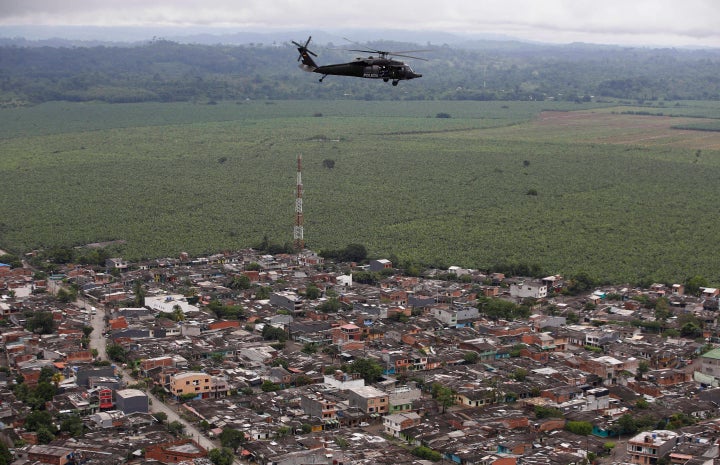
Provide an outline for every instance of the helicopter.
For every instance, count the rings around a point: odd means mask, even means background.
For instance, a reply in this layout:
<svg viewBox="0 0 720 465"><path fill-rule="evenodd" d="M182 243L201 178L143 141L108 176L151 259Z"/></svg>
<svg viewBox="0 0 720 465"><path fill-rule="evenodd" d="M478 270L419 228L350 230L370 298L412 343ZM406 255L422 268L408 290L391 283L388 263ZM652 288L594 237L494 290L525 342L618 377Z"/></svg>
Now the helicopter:
<svg viewBox="0 0 720 465"><path fill-rule="evenodd" d="M329 75L336 75L376 79L381 79L385 82L392 81L392 86L397 86L400 80L408 80L422 77L422 74L415 73L409 65L401 61L391 59L390 56L412 58L427 61L426 59L408 55L404 53L419 52L422 50L412 51L392 52L369 49L353 49L347 50L365 53L376 53L377 57L358 58L354 61L346 63L318 66L310 55L317 58L317 54L308 49L312 36L303 44L293 41L300 55L297 60L302 62L299 66L304 71L322 74L318 82L322 82Z"/></svg>

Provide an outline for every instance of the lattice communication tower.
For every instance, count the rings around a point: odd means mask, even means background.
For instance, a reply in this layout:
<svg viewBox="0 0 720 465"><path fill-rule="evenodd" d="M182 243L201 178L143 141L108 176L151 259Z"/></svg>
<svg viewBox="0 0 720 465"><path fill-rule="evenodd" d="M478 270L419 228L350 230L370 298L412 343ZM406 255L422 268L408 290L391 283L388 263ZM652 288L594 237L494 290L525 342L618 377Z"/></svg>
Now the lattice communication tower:
<svg viewBox="0 0 720 465"><path fill-rule="evenodd" d="M302 172L302 155L297 155L297 185L295 209L295 221L293 239L294 237L294 249L299 252L305 249L303 222L303 204L302 202L303 188L301 172Z"/></svg>

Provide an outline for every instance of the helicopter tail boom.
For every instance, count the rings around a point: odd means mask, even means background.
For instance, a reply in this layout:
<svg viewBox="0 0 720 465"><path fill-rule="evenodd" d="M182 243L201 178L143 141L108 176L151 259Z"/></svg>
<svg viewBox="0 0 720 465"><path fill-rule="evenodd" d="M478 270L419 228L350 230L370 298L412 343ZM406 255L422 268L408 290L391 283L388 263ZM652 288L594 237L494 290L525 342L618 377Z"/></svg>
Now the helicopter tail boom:
<svg viewBox="0 0 720 465"><path fill-rule="evenodd" d="M307 49L311 39L311 35L307 40L304 45L294 41L291 42L296 46L299 53L298 61L302 61L298 66L303 70L309 72L314 72L318 67L310 55L317 57L317 54Z"/></svg>

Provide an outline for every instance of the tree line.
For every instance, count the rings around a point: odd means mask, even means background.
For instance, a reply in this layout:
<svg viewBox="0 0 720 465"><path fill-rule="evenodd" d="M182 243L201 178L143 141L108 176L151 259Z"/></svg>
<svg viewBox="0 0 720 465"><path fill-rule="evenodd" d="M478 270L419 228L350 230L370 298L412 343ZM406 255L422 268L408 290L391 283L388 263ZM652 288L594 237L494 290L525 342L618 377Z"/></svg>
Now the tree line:
<svg viewBox="0 0 720 465"><path fill-rule="evenodd" d="M0 102L19 102L30 104L56 100L79 101L101 101L117 103L140 102L202 101L212 103L220 100L346 98L376 100L404 99L409 100L443 99L452 100L553 100L586 101L603 98L615 98L637 100L715 100L720 98L720 50L643 49L584 45L554 46L516 43L512 46L499 42L485 42L472 49L434 47L426 62L411 63L424 77L411 83L403 83L401 92L373 80L332 77L318 84L316 76L301 72L296 68L296 50L288 43L280 46L246 45L241 46L181 44L165 40L155 40L139 46L53 47L0 46ZM350 62L355 57L339 49L318 47L319 64ZM403 49L414 44L379 43L372 46L387 49Z"/></svg>

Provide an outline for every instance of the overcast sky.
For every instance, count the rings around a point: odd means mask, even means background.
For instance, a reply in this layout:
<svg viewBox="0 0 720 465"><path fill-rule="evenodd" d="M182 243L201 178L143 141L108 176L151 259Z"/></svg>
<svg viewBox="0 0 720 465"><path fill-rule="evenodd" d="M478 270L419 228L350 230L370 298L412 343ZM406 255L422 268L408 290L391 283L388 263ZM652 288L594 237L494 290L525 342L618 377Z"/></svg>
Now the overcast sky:
<svg viewBox="0 0 720 465"><path fill-rule="evenodd" d="M581 42L649 46L699 46L720 47L720 0L300 0L0 0L0 37L4 27L23 25L122 26L222 26L244 31L275 29L333 30L362 28L381 29L429 30L452 32L501 34L527 40L558 43Z"/></svg>

